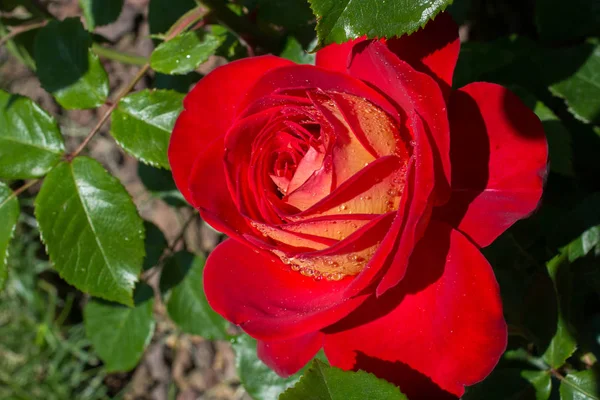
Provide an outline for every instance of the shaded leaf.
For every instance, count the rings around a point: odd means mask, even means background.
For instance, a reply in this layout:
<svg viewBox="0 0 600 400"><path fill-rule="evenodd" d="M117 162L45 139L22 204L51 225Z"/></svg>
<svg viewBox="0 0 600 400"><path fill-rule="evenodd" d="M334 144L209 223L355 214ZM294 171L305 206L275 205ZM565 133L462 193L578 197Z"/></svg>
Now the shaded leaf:
<svg viewBox="0 0 600 400"><path fill-rule="evenodd" d="M212 55L213 55L226 38L222 35L217 36L212 34L199 31L192 31L181 34L169 41L161 43L153 52L150 59L151 67L158 72L166 74L176 74L183 75L195 70Z"/></svg>
<svg viewBox="0 0 600 400"><path fill-rule="evenodd" d="M535 20L539 34L544 39L562 41L600 34L600 5L597 1L583 0L574 0L567 2L560 0L536 0L535 5Z"/></svg>
<svg viewBox="0 0 600 400"><path fill-rule="evenodd" d="M10 179L23 179L43 176L55 165L59 162L64 153L64 143L57 124L53 117L46 112L34 102L28 98L18 95L14 95L0 90L0 177Z"/></svg>
<svg viewBox="0 0 600 400"><path fill-rule="evenodd" d="M565 176L574 176L574 171L572 162L573 156L570 133L554 113L546 106L541 102L538 101L535 106L534 111L542 122L548 142L550 163L550 170Z"/></svg>
<svg viewBox="0 0 600 400"><path fill-rule="evenodd" d="M194 0L150 0L148 13L148 17L150 28L150 34L156 34L165 33L178 19L188 11L197 6Z"/></svg>
<svg viewBox="0 0 600 400"><path fill-rule="evenodd" d="M229 336L227 330L229 323L213 310L207 302L203 287L203 273L205 262L204 257L198 256L183 251L177 253L165 262L161 276L160 284L161 292L171 291L166 304L168 313L171 319L186 333L197 335L210 339L225 339Z"/></svg>
<svg viewBox="0 0 600 400"><path fill-rule="evenodd" d="M600 45L596 45L594 49L585 62L579 67L577 71L563 80L550 86L550 90L556 95L564 99L569 107L569 110L577 117L585 122L589 122L600 123Z"/></svg>
<svg viewBox="0 0 600 400"><path fill-rule="evenodd" d="M144 221L145 233L145 251L146 255L144 262L143 269L146 270L150 269L157 265L160 258L168 244L163 232L154 224L148 221Z"/></svg>
<svg viewBox="0 0 600 400"><path fill-rule="evenodd" d="M0 221L2 221L0 224L0 291L4 286L8 275L7 266L8 248L9 242L14 233L20 211L19 204L16 196L13 196L12 192L8 186L1 182L0 183Z"/></svg>
<svg viewBox="0 0 600 400"><path fill-rule="evenodd" d="M50 21L45 27L41 29L35 40L34 53L38 76L43 87L54 96L60 105L67 109L82 109L98 107L105 102L109 91L109 84L108 77L97 55L91 50L92 40L90 33L86 31L78 18L69 18L62 21Z"/></svg>
<svg viewBox="0 0 600 400"><path fill-rule="evenodd" d="M394 400L407 399L396 386L369 373L362 371L355 372L342 370L337 368L328 366L319 360L313 360L311 365L296 385L288 389L280 396L280 400L358 400L371 399Z"/></svg>
<svg viewBox="0 0 600 400"><path fill-rule="evenodd" d="M565 380L561 382L560 391L561 400L600 400L600 373L594 369L586 371L569 374L565 377Z"/></svg>
<svg viewBox="0 0 600 400"><path fill-rule="evenodd" d="M134 307L129 307L101 300L93 299L86 304L84 311L84 319L86 334L92 343L96 352L103 361L108 372L129 371L137 365L145 349L150 342L155 328L155 321L153 315L154 297L152 288L141 282L136 288L134 298Z"/></svg>
<svg viewBox="0 0 600 400"><path fill-rule="evenodd" d="M249 395L256 400L277 400L280 394L297 383L302 374L302 371L287 378L283 378L278 375L268 367L257 357L256 349L257 341L245 333L232 340L232 345L236 355L236 367L242 384Z"/></svg>
<svg viewBox="0 0 600 400"><path fill-rule="evenodd" d="M54 267L66 281L80 290L94 296L128 305L132 304L132 292L142 267L144 252L144 235L143 224L129 195L118 180L112 176L95 160L85 157L79 157L70 162L64 162L60 164L48 174L35 201L35 212L39 225L40 233Z"/></svg>
<svg viewBox="0 0 600 400"><path fill-rule="evenodd" d="M575 337L569 324L569 302L571 287L571 278L569 269L570 265L566 256L562 254L555 257L547 264L547 268L550 278L552 279L558 303L558 317L556 331L542 357L547 364L556 369L562 367L566 361L575 351L577 347L577 342Z"/></svg>
<svg viewBox="0 0 600 400"><path fill-rule="evenodd" d="M332 43L340 43L366 35L370 38L399 36L416 31L448 6L453 0L423 0L419 1L403 0L390 1L372 0L357 1L347 0L309 0L313 11L318 18L317 31L320 47Z"/></svg>
<svg viewBox="0 0 600 400"><path fill-rule="evenodd" d="M182 207L188 205L188 204L176 186L170 171L153 167L147 164L139 163L138 166L138 174L142 182L152 195L164 201L168 204L174 207Z"/></svg>
<svg viewBox="0 0 600 400"><path fill-rule="evenodd" d="M170 136L176 120L183 108L182 102L184 95L168 90L151 90L147 89L122 98L112 117L111 134L122 148L141 161L159 167L170 169L167 152Z"/></svg>
<svg viewBox="0 0 600 400"><path fill-rule="evenodd" d="M83 15L85 19L88 30L93 31L96 26L101 26L111 24L117 20L123 8L124 0L79 0L79 3L83 11Z"/></svg>
<svg viewBox="0 0 600 400"><path fill-rule="evenodd" d="M520 368L498 368L483 381L471 387L468 387L465 394L462 398L464 400L494 400L517 399L524 399L547 400L550 396L552 387L551 374L547 371L524 370Z"/></svg>

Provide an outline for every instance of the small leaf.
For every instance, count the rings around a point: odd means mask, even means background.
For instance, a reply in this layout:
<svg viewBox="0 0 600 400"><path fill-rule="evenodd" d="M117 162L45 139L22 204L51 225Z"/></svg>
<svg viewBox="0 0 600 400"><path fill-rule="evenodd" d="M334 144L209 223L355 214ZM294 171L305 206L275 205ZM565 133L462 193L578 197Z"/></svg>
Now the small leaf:
<svg viewBox="0 0 600 400"><path fill-rule="evenodd" d="M88 30L93 31L96 26L101 26L111 24L117 20L123 8L124 0L79 0L79 3L82 9Z"/></svg>
<svg viewBox="0 0 600 400"><path fill-rule="evenodd" d="M145 90L124 97L120 102L112 117L111 134L123 149L141 161L159 167L170 169L167 152L171 132L178 116L183 108L182 102L184 95L168 90Z"/></svg>
<svg viewBox="0 0 600 400"><path fill-rule="evenodd" d="M236 355L236 367L242 384L249 395L255 400L277 400L280 394L297 383L303 373L300 372L287 378L283 378L278 375L268 367L257 357L256 348L257 344L256 340L245 334L243 334L232 340L232 345Z"/></svg>
<svg viewBox="0 0 600 400"><path fill-rule="evenodd" d="M143 269L146 270L153 268L157 265L165 249L168 245L167 241L162 231L154 224L144 220L145 234L145 251L146 255L144 262Z"/></svg>
<svg viewBox="0 0 600 400"><path fill-rule="evenodd" d="M70 163L64 162L51 171L44 181L35 203L35 213L39 224L40 232L54 267L66 281L80 290L94 296L128 305L132 304L132 292L142 267L144 252L144 236L143 223L129 195L118 180L110 175L97 161L86 157L78 157Z"/></svg>
<svg viewBox="0 0 600 400"><path fill-rule="evenodd" d="M314 360L304 375L295 386L287 390L280 396L280 400L358 400L371 399L394 400L407 399L396 386L369 373L362 371L355 372L342 370L334 367L330 367L319 360Z"/></svg>
<svg viewBox="0 0 600 400"><path fill-rule="evenodd" d="M290 36L287 40L284 48L280 56L295 62L299 64L308 64L315 65L315 54L306 52L301 44L294 37Z"/></svg>
<svg viewBox="0 0 600 400"><path fill-rule="evenodd" d="M471 387L468 387L466 392L462 399L465 400L494 400L517 399L547 400L550 396L552 387L551 374L547 371L522 370L521 368L498 368L483 381Z"/></svg>
<svg viewBox="0 0 600 400"><path fill-rule="evenodd" d="M153 317L154 295L151 287L141 282L135 289L134 306L130 308L123 305L95 299L89 301L84 310L84 320L86 333L99 357L104 361L107 372L129 371L137 365L145 349L150 342L155 328L155 321Z"/></svg>
<svg viewBox="0 0 600 400"><path fill-rule="evenodd" d="M203 287L203 273L205 261L204 257L196 256L187 252L178 252L171 258L167 260L163 268L160 284L161 292L172 290L166 304L168 313L171 319L186 333L197 335L210 339L225 339L229 336L227 330L229 323L214 311L207 302Z"/></svg>
<svg viewBox="0 0 600 400"><path fill-rule="evenodd" d="M595 249L596 253L600 251L600 225L590 228L582 233L580 236L568 245L567 249L569 261L573 262L578 259L586 256L590 251Z"/></svg>
<svg viewBox="0 0 600 400"><path fill-rule="evenodd" d="M7 268L8 244L14 233L20 211L19 204L16 196L14 196L10 188L0 181L0 221L2 221L0 224L0 291L4 286L8 275Z"/></svg>
<svg viewBox="0 0 600 400"><path fill-rule="evenodd" d="M24 179L42 176L48 172L51 168L59 162L64 153L64 143L57 124L53 117L47 113L33 101L25 97L8 93L0 90L0 177L10 179Z"/></svg>
<svg viewBox="0 0 600 400"><path fill-rule="evenodd" d="M552 93L564 99L569 107L569 110L577 117L585 122L600 123L600 45L596 45L592 52L584 63L575 72L570 74L563 80L549 87Z"/></svg>
<svg viewBox="0 0 600 400"><path fill-rule="evenodd" d="M547 265L547 269L554 286L558 303L558 319L555 333L543 355L544 361L553 368L559 368L563 366L566 361L575 351L577 347L577 341L569 325L568 320L570 309L568 302L569 302L571 286L570 267L567 257L563 254L553 258Z"/></svg>
<svg viewBox="0 0 600 400"><path fill-rule="evenodd" d="M60 105L67 109L82 109L98 107L105 102L109 91L109 84L108 77L96 54L91 50L92 40L90 33L86 31L78 18L69 18L62 21L51 21L37 34L35 42L34 53L37 69L37 74L43 87L54 96Z"/></svg>
<svg viewBox="0 0 600 400"><path fill-rule="evenodd" d="M201 64L208 60L209 56L213 55L226 38L221 35L217 36L212 34L199 31L192 31L181 34L169 41L161 43L154 51L151 56L150 62L153 69L161 73L183 75L195 70Z"/></svg>
<svg viewBox="0 0 600 400"><path fill-rule="evenodd" d="M313 11L316 15L318 20L317 27L317 33L320 47L332 43L342 43L366 35L370 38L391 37L411 33L422 27L450 4L452 0L389 1L373 0L354 1L350 0L309 0Z"/></svg>
<svg viewBox="0 0 600 400"><path fill-rule="evenodd" d="M561 400L600 400L600 373L594 369L586 371L568 374L561 383L560 388L560 392Z"/></svg>

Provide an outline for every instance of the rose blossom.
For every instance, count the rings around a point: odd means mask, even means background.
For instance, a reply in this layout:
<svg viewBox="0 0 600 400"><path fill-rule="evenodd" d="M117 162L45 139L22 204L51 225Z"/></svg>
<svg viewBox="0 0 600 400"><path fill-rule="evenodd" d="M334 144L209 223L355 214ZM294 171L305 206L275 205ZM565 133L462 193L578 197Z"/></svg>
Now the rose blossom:
<svg viewBox="0 0 600 400"><path fill-rule="evenodd" d="M478 82L451 92L451 82L460 47L456 24L445 13L411 36L388 40L360 40L326 47L317 53L316 66L301 65L273 56L254 57L230 63L205 76L187 96L171 140L169 157L177 186L208 224L230 236L209 255L204 275L205 293L213 309L257 339L259 358L281 375L294 374L322 348L332 365L345 369L364 369L399 385L410 398L437 398L463 395L464 387L480 381L491 372L505 348L507 335L497 284L492 269L479 251L518 220L533 212L540 198L546 169L547 145L540 121L515 95L499 85Z"/></svg>

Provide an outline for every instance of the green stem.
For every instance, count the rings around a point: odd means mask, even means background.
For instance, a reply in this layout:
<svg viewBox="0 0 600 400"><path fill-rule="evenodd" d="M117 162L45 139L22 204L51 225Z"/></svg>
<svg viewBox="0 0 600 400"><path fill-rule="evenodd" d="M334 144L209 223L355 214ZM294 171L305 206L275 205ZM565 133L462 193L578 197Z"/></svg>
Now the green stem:
<svg viewBox="0 0 600 400"><path fill-rule="evenodd" d="M118 51L101 45L97 43L93 43L92 50L99 56L104 58L121 62L127 64L135 65L139 66L143 66L149 61L144 57Z"/></svg>

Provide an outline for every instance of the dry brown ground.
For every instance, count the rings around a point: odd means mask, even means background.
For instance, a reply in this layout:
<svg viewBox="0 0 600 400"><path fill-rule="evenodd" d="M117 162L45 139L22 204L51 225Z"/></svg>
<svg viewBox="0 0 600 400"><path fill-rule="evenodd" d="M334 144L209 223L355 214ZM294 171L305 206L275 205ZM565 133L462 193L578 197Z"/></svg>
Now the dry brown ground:
<svg viewBox="0 0 600 400"><path fill-rule="evenodd" d="M116 392L124 388L126 400L167 400L175 393L178 400L204 399L209 400L249 399L240 384L236 374L234 354L229 343L180 334L166 315L165 308L161 301L157 301L155 309L157 324L156 333L139 366L131 373L110 375L105 383ZM134 199L143 218L152 221L162 229L170 243L176 238L181 230L183 217L177 215L175 210L149 194L142 184L137 174L137 161L120 150L108 134L110 124L106 124L88 147L88 154L98 160L123 183ZM0 86L8 91L28 96L57 118L69 150L74 149L95 124L106 109L65 111L60 109L51 96L43 90L34 74L2 48L0 52ZM119 19L111 25L98 28L97 32L114 41L116 49L144 56L150 56L153 46L148 34L147 10L148 0L126 0L124 9ZM219 241L217 234L199 222L195 223L187 230L186 241L190 247L204 251L211 250ZM111 93L116 93L132 79L140 67L109 61L102 61L110 77ZM58 19L81 15L77 0L52 0L43 2ZM148 86L151 76L137 84L135 89L139 90Z"/></svg>

